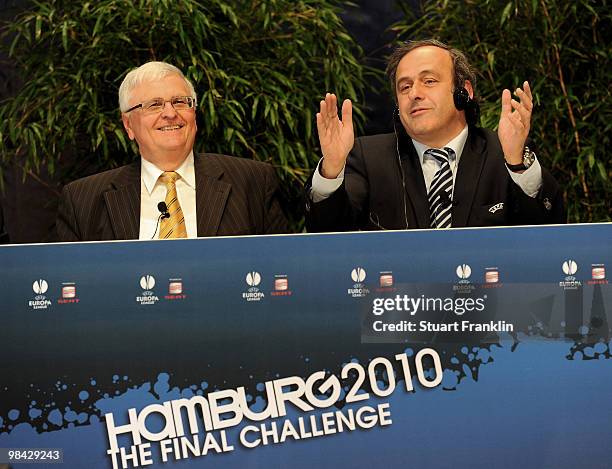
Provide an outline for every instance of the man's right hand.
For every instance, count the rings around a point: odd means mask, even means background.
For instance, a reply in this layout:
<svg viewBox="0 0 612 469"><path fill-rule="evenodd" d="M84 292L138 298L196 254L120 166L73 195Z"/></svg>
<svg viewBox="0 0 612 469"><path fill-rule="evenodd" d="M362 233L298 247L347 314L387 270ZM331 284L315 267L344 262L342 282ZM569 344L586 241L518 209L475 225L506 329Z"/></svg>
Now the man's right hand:
<svg viewBox="0 0 612 469"><path fill-rule="evenodd" d="M344 168L347 157L354 144L354 134L352 118L352 102L348 99L344 100L342 107L342 120L338 117L337 102L337 97L333 94L327 93L324 100L320 101L320 112L316 114L317 127L320 144L323 156L322 164L320 168L322 174L325 178L332 179L336 178Z"/></svg>

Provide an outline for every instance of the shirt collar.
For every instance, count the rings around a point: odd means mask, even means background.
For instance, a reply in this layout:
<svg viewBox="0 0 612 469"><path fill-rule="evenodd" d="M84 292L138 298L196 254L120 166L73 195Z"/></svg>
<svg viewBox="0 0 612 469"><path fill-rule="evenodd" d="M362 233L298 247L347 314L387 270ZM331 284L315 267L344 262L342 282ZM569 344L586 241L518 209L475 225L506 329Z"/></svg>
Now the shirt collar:
<svg viewBox="0 0 612 469"><path fill-rule="evenodd" d="M441 148L447 147L451 148L454 152L457 164L466 143L468 134L468 126L466 125L460 133L454 138ZM425 151L433 147L429 146L421 143L413 139L412 141L419 157L420 163L423 164Z"/></svg>
<svg viewBox="0 0 612 469"><path fill-rule="evenodd" d="M160 176L164 172L151 162L141 157L141 178L149 195L151 194ZM180 179L190 187L195 189L195 180L194 157L192 150L177 170L175 171L180 175Z"/></svg>

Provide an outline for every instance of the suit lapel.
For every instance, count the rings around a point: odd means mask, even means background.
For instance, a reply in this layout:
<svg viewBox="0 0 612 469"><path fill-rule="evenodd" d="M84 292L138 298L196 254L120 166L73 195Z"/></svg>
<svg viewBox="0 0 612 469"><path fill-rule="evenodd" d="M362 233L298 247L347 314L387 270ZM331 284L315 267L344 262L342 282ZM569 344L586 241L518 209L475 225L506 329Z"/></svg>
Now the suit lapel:
<svg viewBox="0 0 612 469"><path fill-rule="evenodd" d="M116 239L138 239L139 235L140 209L140 161L125 167L119 174L114 181L111 182L112 189L105 192L104 197L110 220L112 229Z"/></svg>
<svg viewBox="0 0 612 469"><path fill-rule="evenodd" d="M218 165L214 159L208 158L204 155L194 155L194 159L196 182L196 201L197 223L197 232L199 237L208 236L214 236L217 234L221 220L231 188L230 184L220 180L224 170Z"/></svg>
<svg viewBox="0 0 612 469"><path fill-rule="evenodd" d="M402 128L402 134L400 138L400 154L404 172L405 186L406 193L414 211L415 216L418 226L410 228L429 228L430 224L429 207L423 172L419 158L410 138L404 133Z"/></svg>
<svg viewBox="0 0 612 469"><path fill-rule="evenodd" d="M459 165L454 186L452 217L452 227L462 227L466 226L469 214L470 214L484 164L485 160L485 142L477 137L471 129L468 136L463 152L459 161Z"/></svg>

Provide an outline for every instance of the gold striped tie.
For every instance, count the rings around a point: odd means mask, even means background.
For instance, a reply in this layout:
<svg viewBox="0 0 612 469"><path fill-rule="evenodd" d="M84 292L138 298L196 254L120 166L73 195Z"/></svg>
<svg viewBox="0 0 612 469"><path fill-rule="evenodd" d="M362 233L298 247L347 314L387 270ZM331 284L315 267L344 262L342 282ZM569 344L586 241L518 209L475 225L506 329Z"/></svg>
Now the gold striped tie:
<svg viewBox="0 0 612 469"><path fill-rule="evenodd" d="M176 172L165 172L160 176L159 180L166 185L167 192L165 202L170 216L161 220L161 225L159 239L179 238L187 238L187 235L184 216L178 200L176 188L176 180L180 177Z"/></svg>

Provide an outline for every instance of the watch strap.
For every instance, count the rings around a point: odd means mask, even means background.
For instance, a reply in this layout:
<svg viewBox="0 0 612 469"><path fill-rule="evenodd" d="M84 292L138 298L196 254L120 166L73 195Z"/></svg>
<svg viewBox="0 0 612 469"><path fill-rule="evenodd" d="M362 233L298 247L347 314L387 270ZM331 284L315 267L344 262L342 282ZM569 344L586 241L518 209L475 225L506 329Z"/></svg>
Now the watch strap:
<svg viewBox="0 0 612 469"><path fill-rule="evenodd" d="M535 153L530 150L528 146L524 146L523 161L518 164L511 164L506 161L505 163L508 169L514 172L519 171L527 170L531 166L535 160Z"/></svg>
<svg viewBox="0 0 612 469"><path fill-rule="evenodd" d="M507 168L511 170L512 171L517 171L524 170L528 169L523 162L522 162L518 164L509 164L507 161L506 164Z"/></svg>

